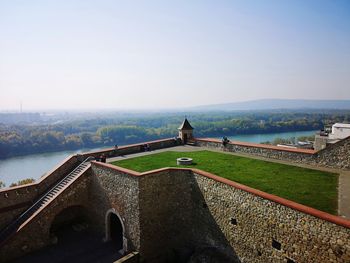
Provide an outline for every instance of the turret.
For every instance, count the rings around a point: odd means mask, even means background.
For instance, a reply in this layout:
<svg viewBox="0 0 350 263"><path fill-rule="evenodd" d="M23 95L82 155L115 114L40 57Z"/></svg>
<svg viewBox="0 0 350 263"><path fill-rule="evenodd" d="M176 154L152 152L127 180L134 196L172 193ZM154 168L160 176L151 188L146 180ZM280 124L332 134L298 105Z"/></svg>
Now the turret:
<svg viewBox="0 0 350 263"><path fill-rule="evenodd" d="M186 117L185 119L178 129L179 131L179 139L180 137L182 141L185 145L189 140L193 139L193 127L192 127Z"/></svg>

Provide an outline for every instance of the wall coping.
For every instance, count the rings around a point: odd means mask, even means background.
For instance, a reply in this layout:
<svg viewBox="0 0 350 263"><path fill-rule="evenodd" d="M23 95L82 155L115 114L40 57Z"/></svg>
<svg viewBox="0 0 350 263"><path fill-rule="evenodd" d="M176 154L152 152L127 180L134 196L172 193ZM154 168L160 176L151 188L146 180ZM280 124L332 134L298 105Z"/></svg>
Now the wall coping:
<svg viewBox="0 0 350 263"><path fill-rule="evenodd" d="M262 191L230 180L208 172L202 170L191 168L182 168L166 167L141 173L114 165L111 164L98 162L94 161L93 164L100 167L107 168L130 175L135 177L139 177L154 174L165 171L188 171L214 180L225 184L235 188L274 202L309 215L313 216L318 218L350 229L350 220L324 212L314 208L304 205L298 203L275 195L267 193Z"/></svg>
<svg viewBox="0 0 350 263"><path fill-rule="evenodd" d="M284 147L278 146L269 145L265 144L261 144L245 142L237 141L229 141L228 144L241 146L250 147L267 149L274 150L290 152L308 154L312 155L316 153L317 153L317 151L309 149L297 149ZM218 139L210 138L197 138L193 139L196 141L211 142L218 143L222 144L222 141Z"/></svg>

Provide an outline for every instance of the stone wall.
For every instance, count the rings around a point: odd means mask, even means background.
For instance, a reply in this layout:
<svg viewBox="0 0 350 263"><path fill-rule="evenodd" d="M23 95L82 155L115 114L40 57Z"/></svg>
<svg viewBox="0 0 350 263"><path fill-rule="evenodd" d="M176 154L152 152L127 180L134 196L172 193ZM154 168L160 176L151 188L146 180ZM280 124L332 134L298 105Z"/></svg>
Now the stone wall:
<svg viewBox="0 0 350 263"><path fill-rule="evenodd" d="M153 173L149 173L140 177L140 213L141 235L141 246L140 251L141 257L149 262L188 262L191 258L194 262L206 253L211 253L212 262L239 262L237 257L234 251L216 223L212 215L205 204L205 201L195 181L191 170L164 169Z"/></svg>
<svg viewBox="0 0 350 263"><path fill-rule="evenodd" d="M27 209L46 191L70 172L80 163L76 156L70 156L40 179L37 182L25 185L8 188L0 190L0 230L2 229L23 212Z"/></svg>
<svg viewBox="0 0 350 263"><path fill-rule="evenodd" d="M104 155L107 157L112 157L137 153L144 151L143 146L143 145L147 144L149 145L151 150L153 150L171 147L178 145L182 142L173 138L169 138L167 139L157 140L135 144L123 146L121 146L117 148L109 148L101 150L90 152L83 153L82 156L85 158L90 156L97 157L101 157L99 156Z"/></svg>
<svg viewBox="0 0 350 263"><path fill-rule="evenodd" d="M89 210L88 201L88 187L91 176L90 170L89 170L79 177L59 195L29 221L18 230L16 234L6 241L0 249L0 261L5 262L16 257L19 257L29 252L40 249L51 244L50 235L51 235L50 230L52 223L57 215L67 208L76 206L85 207L87 211Z"/></svg>
<svg viewBox="0 0 350 263"><path fill-rule="evenodd" d="M140 152L144 143L122 146L117 149L112 148L91 152L84 153L79 155L70 156L50 171L38 181L34 183L20 186L2 189L0 191L0 230L6 226L28 208L50 188L56 183L69 173L81 162L90 156L98 157L104 154L109 157ZM166 139L147 142L152 150L153 149L166 148L178 145L180 142L173 139L173 138Z"/></svg>
<svg viewBox="0 0 350 263"><path fill-rule="evenodd" d="M138 177L130 174L121 170L115 170L113 165L95 162L91 164L94 177L92 179L89 192L89 203L99 228L99 232L105 233L106 229L106 224L105 220L107 211L113 209L122 219L125 229L124 238L126 238L127 244L127 251L140 250L140 233L139 210L139 184Z"/></svg>
<svg viewBox="0 0 350 263"><path fill-rule="evenodd" d="M229 262L348 262L350 258L350 222L344 219L247 187L202 171L182 169L162 169L141 174L117 167L105 169L106 164L98 164L100 168L99 174L110 177L129 176L139 180L139 198L140 246L139 251L142 259L148 262L185 262L189 260L206 259L222 260ZM128 216L124 224L128 225Z"/></svg>
<svg viewBox="0 0 350 263"><path fill-rule="evenodd" d="M211 213L242 262L345 262L350 262L350 222L304 206L246 187L244 191L233 182L229 184L210 178L211 174L200 172L195 172L195 178ZM328 217L332 220L339 220L347 225L347 228L309 214L311 213L324 217ZM290 208L287 204L304 210L306 213ZM261 194L268 198L262 198ZM278 201L286 205L281 205Z"/></svg>
<svg viewBox="0 0 350 263"><path fill-rule="evenodd" d="M343 169L350 169L350 137L348 137L334 144L327 144L326 148L318 152L314 155L313 162L318 165Z"/></svg>
<svg viewBox="0 0 350 263"><path fill-rule="evenodd" d="M129 195L138 196L139 214L139 228L140 246L138 250L142 259L146 262L195 262L200 259L229 262L350 262L350 222L344 219L233 182L199 170L179 169L170 168L143 173L139 173L105 164L97 164L100 176L113 178L126 177L121 184L123 189L126 180L132 180L134 187L138 185L138 193L131 191L126 194L129 206L133 206ZM129 216L124 213L126 226L129 224ZM137 225L137 219L131 218L131 224ZM104 185L116 184L113 179L107 179L112 180Z"/></svg>
<svg viewBox="0 0 350 263"><path fill-rule="evenodd" d="M326 149L317 152L313 150L301 149L297 149L252 143L238 142L230 142L225 146L223 146L221 141L216 139L196 139L196 145L209 148L223 151L240 153L249 155L281 160L288 161L295 163L301 163L322 166L331 168L350 169L350 137L349 137L333 145L329 145Z"/></svg>

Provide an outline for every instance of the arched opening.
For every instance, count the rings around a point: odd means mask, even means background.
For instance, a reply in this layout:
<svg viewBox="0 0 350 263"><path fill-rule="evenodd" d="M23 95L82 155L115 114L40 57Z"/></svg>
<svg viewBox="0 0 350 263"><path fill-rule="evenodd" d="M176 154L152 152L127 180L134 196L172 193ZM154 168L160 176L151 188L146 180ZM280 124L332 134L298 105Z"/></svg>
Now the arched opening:
<svg viewBox="0 0 350 263"><path fill-rule="evenodd" d="M122 249L123 249L123 230L122 225L117 215L113 213L111 213L110 218L110 237L111 241L115 244L115 246L118 251Z"/></svg>
<svg viewBox="0 0 350 263"><path fill-rule="evenodd" d="M119 215L114 209L110 209L106 214L106 241L110 241L112 243L113 249L116 249L119 253L123 254L126 252L127 248L126 239L124 236L125 231L122 219Z"/></svg>

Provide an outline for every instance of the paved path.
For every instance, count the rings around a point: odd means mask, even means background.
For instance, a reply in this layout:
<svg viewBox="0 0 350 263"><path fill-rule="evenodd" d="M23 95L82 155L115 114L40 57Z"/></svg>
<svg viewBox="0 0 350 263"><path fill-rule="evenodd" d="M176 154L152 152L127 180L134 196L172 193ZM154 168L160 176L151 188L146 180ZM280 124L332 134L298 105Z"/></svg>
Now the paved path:
<svg viewBox="0 0 350 263"><path fill-rule="evenodd" d="M338 215L348 219L350 219L350 170L345 170L329 168L314 166L306 164L294 163L288 161L284 161L280 160L245 154L230 152L224 152L220 150L205 148L207 147L200 147L185 145L183 146L179 146L144 152L122 156L107 159L107 162L114 162L114 161L137 157L156 153L160 152L171 151L186 152L207 150L239 156L278 163L296 166L306 168L336 173L339 174L338 189Z"/></svg>

